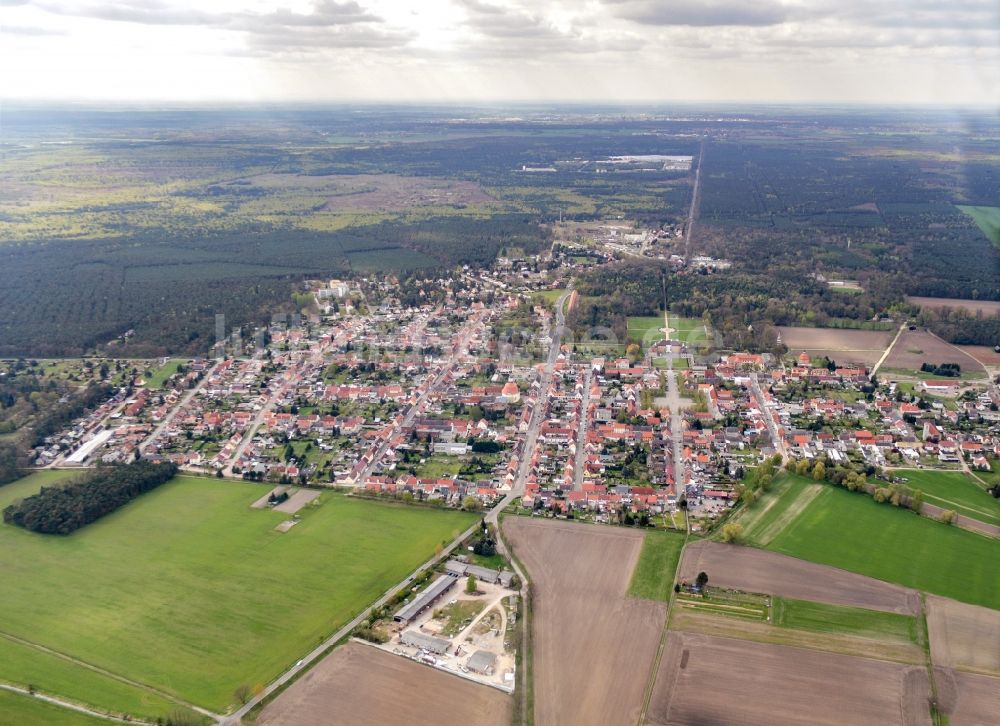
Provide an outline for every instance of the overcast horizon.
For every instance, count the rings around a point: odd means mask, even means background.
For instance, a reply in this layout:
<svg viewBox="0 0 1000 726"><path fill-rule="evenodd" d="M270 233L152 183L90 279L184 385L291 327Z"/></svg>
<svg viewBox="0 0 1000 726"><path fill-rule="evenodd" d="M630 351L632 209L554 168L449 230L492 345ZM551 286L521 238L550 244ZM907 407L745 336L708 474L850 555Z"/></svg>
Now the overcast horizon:
<svg viewBox="0 0 1000 726"><path fill-rule="evenodd" d="M1000 94L1000 49L997 42L999 5L991 0L894 0L872 4L853 0L763 0L751 4L730 0L598 0L530 3L511 0L426 0L416 9L388 0L213 0L208 11L187 0L124 0L117 2L46 0L0 0L0 61L5 69L0 94L6 100L199 104L360 103L524 105L569 103L613 106L712 103L947 106L995 106Z"/></svg>

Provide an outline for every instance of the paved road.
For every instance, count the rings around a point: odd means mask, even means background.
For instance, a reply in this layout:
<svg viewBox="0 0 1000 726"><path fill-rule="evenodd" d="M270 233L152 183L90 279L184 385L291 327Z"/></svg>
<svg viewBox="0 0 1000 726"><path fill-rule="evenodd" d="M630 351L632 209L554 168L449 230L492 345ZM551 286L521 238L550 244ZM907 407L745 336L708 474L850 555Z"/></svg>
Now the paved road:
<svg viewBox="0 0 1000 726"><path fill-rule="evenodd" d="M372 611L385 605L396 592L409 585L419 572L435 565L450 555L455 547L479 529L480 523L477 521L448 544L440 554L436 555L415 570L406 578L385 592L379 599L298 661L290 668L234 713L221 719L220 723L224 726L234 726L240 723L241 719L262 701L293 679L300 673L308 669L323 656L325 651L347 636L362 622L368 618Z"/></svg>
<svg viewBox="0 0 1000 726"><path fill-rule="evenodd" d="M410 408L399 425L395 426L392 434L384 439L378 446L371 461L359 475L356 484L360 485L374 472L375 468L381 461L392 440L398 432L412 425L414 419L424 408L431 395L437 391L450 373L454 371L460 359L467 351L469 341L477 326L482 322L485 312L478 312L463 327L459 334L457 343L447 361L434 376L432 380L418 399Z"/></svg>
<svg viewBox="0 0 1000 726"><path fill-rule="evenodd" d="M586 367L583 384L583 393L580 404L580 416L574 467L574 490L578 491L582 490L583 474L585 459L585 451L589 420L587 411L590 403L590 393L593 369L588 363Z"/></svg>
<svg viewBox="0 0 1000 726"><path fill-rule="evenodd" d="M154 442L160 435L172 422L180 410L186 407L195 395L204 387L207 382L215 373L223 361L223 359L218 359L215 363L203 376L196 385L183 394L181 398L164 418L153 430L149 436L144 440L140 446L140 451L150 444Z"/></svg>
<svg viewBox="0 0 1000 726"><path fill-rule="evenodd" d="M450 542L439 555L433 557L411 573L407 578L388 590L374 603L305 656L237 711L222 720L223 725L233 726L258 704L309 667L322 656L326 650L348 635L376 609L386 604L397 591L407 586L419 572L438 563L450 555L454 548L476 531L479 526L477 522ZM485 515L486 521L496 525L500 512L523 491L524 485L530 466L530 455L544 416L548 395L548 386L559 351L565 320L562 308L571 291L567 290L557 301L557 323L552 338L552 343L542 376L539 396L526 437L517 479L510 492ZM477 317L466 326L451 364L447 365L438 375L435 382L440 382L464 349L479 318ZM521 580L522 588L526 587L527 579L515 562L514 570ZM510 554L501 539L498 543L498 549L505 554Z"/></svg>
<svg viewBox="0 0 1000 726"><path fill-rule="evenodd" d="M751 390L765 420L772 443L776 451L781 454L785 461L788 457L788 449L785 441L780 437L770 409L766 404L758 379L756 372L751 375Z"/></svg>
<svg viewBox="0 0 1000 726"><path fill-rule="evenodd" d="M685 254L684 252L685 263L689 263L691 256L691 242L697 214L700 194L702 163L705 153L705 139L702 139L699 151L691 202L687 222L685 233Z"/></svg>

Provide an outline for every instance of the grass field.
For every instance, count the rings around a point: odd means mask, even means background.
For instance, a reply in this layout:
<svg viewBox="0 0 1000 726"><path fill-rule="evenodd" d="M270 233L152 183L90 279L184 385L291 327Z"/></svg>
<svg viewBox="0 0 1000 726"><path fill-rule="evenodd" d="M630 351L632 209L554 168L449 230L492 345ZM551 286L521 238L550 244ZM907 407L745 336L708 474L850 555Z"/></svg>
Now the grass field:
<svg viewBox="0 0 1000 726"><path fill-rule="evenodd" d="M35 698L0 689L0 726L24 726L34 724L57 724L61 726L106 726L109 721L80 713L41 701Z"/></svg>
<svg viewBox="0 0 1000 726"><path fill-rule="evenodd" d="M186 362L182 359L170 359L167 363L152 370L149 376L144 378L147 389L161 389L168 378L178 372L178 368Z"/></svg>
<svg viewBox="0 0 1000 726"><path fill-rule="evenodd" d="M972 206L958 205L958 208L973 219L987 237L996 245L1000 245L1000 207L980 206Z"/></svg>
<svg viewBox="0 0 1000 726"><path fill-rule="evenodd" d="M995 563L1000 553L1000 542L968 531L934 522L908 511L877 503L870 497L827 485L801 514L773 539L768 548L799 558L825 564L974 604L1000 609L1000 589L996 585Z"/></svg>
<svg viewBox="0 0 1000 726"><path fill-rule="evenodd" d="M44 536L0 525L0 566L5 582L17 582L0 602L0 630L72 656L219 712L229 707L235 687L267 682L431 555L436 545L467 527L475 517L464 513L387 505L324 493L320 506L303 509L300 523L284 535L273 530L287 515L248 508L267 488L249 483L180 477L68 537ZM0 504L32 491L24 481L0 488ZM51 476L33 476L34 489Z"/></svg>
<svg viewBox="0 0 1000 726"><path fill-rule="evenodd" d="M821 492L824 486L809 479L784 472L778 475L771 490L752 506L741 513L738 522L744 526L744 538L749 543L765 547Z"/></svg>
<svg viewBox="0 0 1000 726"><path fill-rule="evenodd" d="M94 710L142 717L151 720L179 711L194 713L162 696L149 690L122 682L49 653L0 637L0 682L12 684L22 687L34 686L39 692L89 706Z"/></svg>
<svg viewBox="0 0 1000 726"><path fill-rule="evenodd" d="M41 487L70 479L81 472L70 470L46 470L35 472L6 485L0 486L0 511L14 501L36 493Z"/></svg>
<svg viewBox="0 0 1000 726"><path fill-rule="evenodd" d="M627 322L627 329L629 337L641 341L645 347L655 343L663 339L663 316L628 317ZM690 344L705 339L704 323L701 319L693 318L684 318L671 315L668 320L671 330L671 339L676 340Z"/></svg>
<svg viewBox="0 0 1000 726"><path fill-rule="evenodd" d="M898 476L907 479L906 485L912 488L921 490L925 496L925 502L956 511L959 514L988 523L1000 525L1000 501L990 495L967 475L959 471L952 472L920 470L902 470L894 472Z"/></svg>
<svg viewBox="0 0 1000 726"><path fill-rule="evenodd" d="M775 626L826 633L842 634L881 639L891 639L918 643L918 625L915 616L800 600L775 597L771 603L772 622Z"/></svg>
<svg viewBox="0 0 1000 726"><path fill-rule="evenodd" d="M675 573L685 539L677 533L661 532L646 532L641 552L629 585L628 594L634 597L664 601L668 600L674 584Z"/></svg>

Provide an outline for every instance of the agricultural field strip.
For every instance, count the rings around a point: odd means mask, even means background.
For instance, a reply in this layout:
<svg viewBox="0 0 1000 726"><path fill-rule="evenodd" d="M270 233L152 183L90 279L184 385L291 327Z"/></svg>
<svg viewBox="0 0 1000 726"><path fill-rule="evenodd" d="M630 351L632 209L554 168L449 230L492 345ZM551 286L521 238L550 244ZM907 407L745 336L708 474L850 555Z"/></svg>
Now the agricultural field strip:
<svg viewBox="0 0 1000 726"><path fill-rule="evenodd" d="M85 706L45 694L8 684L0 683L0 689L6 691L50 704L59 708L93 717L105 721L110 721L122 723L133 723L133 719L127 719L93 710Z"/></svg>
<svg viewBox="0 0 1000 726"><path fill-rule="evenodd" d="M8 688L0 685L0 726L21 726L43 724L57 724L61 726L107 726L109 719L104 716L97 717L58 702L43 695L26 696L18 689Z"/></svg>
<svg viewBox="0 0 1000 726"><path fill-rule="evenodd" d="M100 679L109 679L138 692L151 695L157 700L187 708L214 719L219 718L216 714L181 699L174 695L87 662L36 643L0 631L0 639L28 651L20 654L5 651L5 644L0 642L0 652L5 654L4 662L0 667L0 678L11 678L6 668L19 657L23 668L24 655L38 654L43 658L53 658L69 664L70 668L96 674L99 678L91 680L85 674L66 671L62 677L52 671L52 664L43 664L30 683L45 691L96 707L103 707L111 710L142 715L133 702L126 706L120 699L122 695L108 697L104 700L97 697L101 689L108 688L106 684L100 683ZM84 682L75 687L65 685L65 678L78 679L83 678ZM61 687L47 688L48 682L62 682ZM74 695L75 688L80 688L81 695ZM132 698L132 694L123 697ZM54 677L55 681L47 680Z"/></svg>
<svg viewBox="0 0 1000 726"><path fill-rule="evenodd" d="M1000 609L1000 591L996 587L996 572L992 564L996 559L998 543L997 539L956 527L950 527L901 509L878 503L868 496L829 485L806 510L770 543L769 549L789 556L855 572L865 576L974 604Z"/></svg>
<svg viewBox="0 0 1000 726"><path fill-rule="evenodd" d="M782 496L779 501L779 505L772 510L775 515L758 530L748 535L762 546L766 546L798 516L805 510L822 491L824 484L814 484L805 487L790 489L791 495Z"/></svg>
<svg viewBox="0 0 1000 726"><path fill-rule="evenodd" d="M841 569L761 549L723 544L706 540L690 543L683 551L677 579L693 581L699 571L705 571L710 576L710 584L747 592L766 592L783 597L915 615L920 612L919 594L914 590Z"/></svg>
<svg viewBox="0 0 1000 726"><path fill-rule="evenodd" d="M930 715L926 705L929 692L926 670L920 666L794 647L702 634L671 632L657 678L647 722L658 726L668 724L739 723L754 726L776 723L775 703L781 703L780 716L786 723L842 724L848 712L855 723L916 724L930 726Z"/></svg>
<svg viewBox="0 0 1000 726"><path fill-rule="evenodd" d="M952 509L971 518L1000 526L1000 501L990 495L967 475L958 471L943 471L937 472L924 469L893 469L896 475L906 479L907 486L922 491L926 501L940 506L944 509Z"/></svg>
<svg viewBox="0 0 1000 726"><path fill-rule="evenodd" d="M501 691L363 644L351 641L337 648L262 710L257 720L260 726L288 726L328 722L335 713L337 726L406 726L417 723L426 723L431 713L437 726L506 726L511 722L512 698Z"/></svg>
<svg viewBox="0 0 1000 726"><path fill-rule="evenodd" d="M626 596L629 580L641 553L642 535L639 531L568 522L555 522L515 517L503 520L506 538L516 557L525 565L534 595L532 627L535 723L576 725L635 724L640 714L648 672L652 670L658 638L666 618L665 604ZM555 626L559 622L587 623L587 638L568 638Z"/></svg>
<svg viewBox="0 0 1000 726"><path fill-rule="evenodd" d="M765 621L758 617L743 616L703 609L685 608L671 612L669 624L670 632L698 633L741 640L795 647L818 651L842 654L916 665L926 664L926 653L919 645L897 639L875 638L848 633L781 627Z"/></svg>

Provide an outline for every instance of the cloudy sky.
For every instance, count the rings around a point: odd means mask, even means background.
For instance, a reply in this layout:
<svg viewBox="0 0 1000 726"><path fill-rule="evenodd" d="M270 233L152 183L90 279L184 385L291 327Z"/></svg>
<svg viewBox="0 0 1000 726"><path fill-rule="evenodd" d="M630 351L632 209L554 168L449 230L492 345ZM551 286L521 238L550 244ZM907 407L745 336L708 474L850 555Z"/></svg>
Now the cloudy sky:
<svg viewBox="0 0 1000 726"><path fill-rule="evenodd" d="M1000 2L994 0L385 0L0 0L0 98L226 101L467 101L809 101L899 103L995 103L1000 97Z"/></svg>

